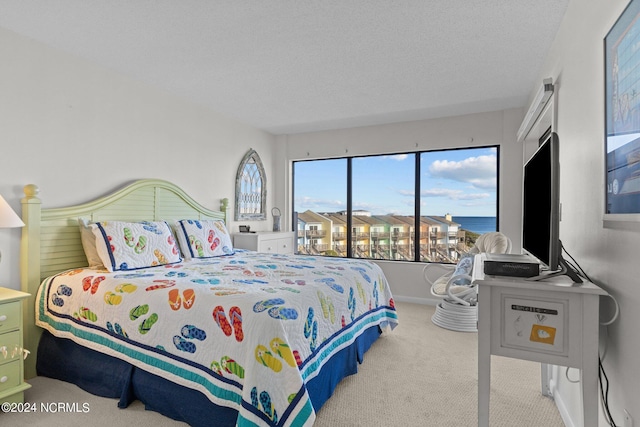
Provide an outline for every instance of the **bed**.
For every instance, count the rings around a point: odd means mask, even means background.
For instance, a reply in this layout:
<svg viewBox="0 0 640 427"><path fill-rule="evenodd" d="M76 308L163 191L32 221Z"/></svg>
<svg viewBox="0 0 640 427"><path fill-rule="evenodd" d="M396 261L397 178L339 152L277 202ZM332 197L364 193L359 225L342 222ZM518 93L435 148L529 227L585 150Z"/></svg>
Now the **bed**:
<svg viewBox="0 0 640 427"><path fill-rule="evenodd" d="M356 373L365 353L385 328L394 328L398 321L390 287L379 266L368 261L297 255L268 254L235 249L225 224L227 204L223 199L220 212L206 209L174 184L159 180L141 180L89 203L65 208L42 209L36 186L26 186L23 202L22 287L34 298L25 311L25 347L34 354L25 361L26 376L41 375L71 382L96 395L118 398L118 406L123 408L136 398L152 410L192 425L285 426L312 425L317 412L343 377ZM82 243L81 228L95 238L100 266Z"/></svg>

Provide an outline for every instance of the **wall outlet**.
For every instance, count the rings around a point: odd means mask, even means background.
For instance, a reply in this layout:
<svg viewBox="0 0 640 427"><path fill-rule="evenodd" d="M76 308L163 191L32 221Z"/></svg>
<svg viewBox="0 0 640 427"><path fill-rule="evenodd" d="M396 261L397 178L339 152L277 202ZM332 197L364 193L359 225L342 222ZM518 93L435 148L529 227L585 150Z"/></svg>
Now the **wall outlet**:
<svg viewBox="0 0 640 427"><path fill-rule="evenodd" d="M625 408L624 413L623 427L633 427L633 420L631 416L627 410Z"/></svg>

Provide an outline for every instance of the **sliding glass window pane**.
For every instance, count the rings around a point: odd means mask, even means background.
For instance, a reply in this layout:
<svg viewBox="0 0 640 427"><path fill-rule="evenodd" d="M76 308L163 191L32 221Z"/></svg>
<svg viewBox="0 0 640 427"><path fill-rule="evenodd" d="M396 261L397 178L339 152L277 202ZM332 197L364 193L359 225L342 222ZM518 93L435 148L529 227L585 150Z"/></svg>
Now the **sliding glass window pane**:
<svg viewBox="0 0 640 427"><path fill-rule="evenodd" d="M497 230L497 171L499 152L498 147L479 148L425 152L421 154L420 164L421 174L420 180L421 226L422 234L420 255L421 261L436 262L456 262L460 254L472 247L479 235Z"/></svg>
<svg viewBox="0 0 640 427"><path fill-rule="evenodd" d="M293 162L294 181L293 198L294 212L297 216L298 253L307 254L347 257L346 236L347 182L347 159L339 159L304 161Z"/></svg>
<svg viewBox="0 0 640 427"><path fill-rule="evenodd" d="M414 260L415 170L415 154L400 154L360 157L352 159L352 256L356 258L364 258L398 260Z"/></svg>

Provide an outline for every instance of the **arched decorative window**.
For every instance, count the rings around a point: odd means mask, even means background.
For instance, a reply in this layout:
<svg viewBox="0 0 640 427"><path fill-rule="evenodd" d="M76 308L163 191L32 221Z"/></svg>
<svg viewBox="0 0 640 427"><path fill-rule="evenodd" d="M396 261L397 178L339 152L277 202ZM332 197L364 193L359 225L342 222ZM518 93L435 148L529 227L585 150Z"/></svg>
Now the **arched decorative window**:
<svg viewBox="0 0 640 427"><path fill-rule="evenodd" d="M266 176L263 165L259 156L255 150L250 149L242 160L237 171L236 182L235 215L235 220L266 220Z"/></svg>

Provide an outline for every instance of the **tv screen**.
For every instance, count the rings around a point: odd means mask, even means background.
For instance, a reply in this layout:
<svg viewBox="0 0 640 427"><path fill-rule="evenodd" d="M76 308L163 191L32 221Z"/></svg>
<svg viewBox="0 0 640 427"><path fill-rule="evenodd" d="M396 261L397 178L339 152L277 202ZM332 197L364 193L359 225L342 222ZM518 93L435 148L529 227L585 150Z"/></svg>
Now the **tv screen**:
<svg viewBox="0 0 640 427"><path fill-rule="evenodd" d="M543 141L537 150L524 166L523 195L523 227L522 231L523 249L536 258L550 270L555 272L559 267L560 250L559 231L559 159L558 138L556 133L550 133Z"/></svg>

